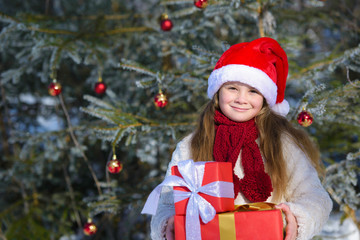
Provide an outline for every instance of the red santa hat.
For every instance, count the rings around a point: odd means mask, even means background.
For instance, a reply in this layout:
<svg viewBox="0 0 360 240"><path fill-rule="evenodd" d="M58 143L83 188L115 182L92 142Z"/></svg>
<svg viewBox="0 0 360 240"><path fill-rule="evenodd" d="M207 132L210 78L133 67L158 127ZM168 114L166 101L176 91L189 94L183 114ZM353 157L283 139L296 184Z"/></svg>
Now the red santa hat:
<svg viewBox="0 0 360 240"><path fill-rule="evenodd" d="M232 46L221 56L216 65L208 80L208 88L207 93L210 100L225 82L237 81L251 86L258 90L264 97L272 110L281 115L285 116L289 111L289 104L284 98L286 83L288 72L288 63L286 54L277 41L271 38L263 37L250 42L240 43Z"/></svg>

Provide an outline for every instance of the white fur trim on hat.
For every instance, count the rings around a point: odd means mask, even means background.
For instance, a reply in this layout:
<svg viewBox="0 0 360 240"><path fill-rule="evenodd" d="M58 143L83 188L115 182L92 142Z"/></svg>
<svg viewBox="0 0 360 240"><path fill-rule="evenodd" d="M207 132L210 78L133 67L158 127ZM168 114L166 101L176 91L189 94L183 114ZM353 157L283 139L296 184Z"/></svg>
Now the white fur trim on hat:
<svg viewBox="0 0 360 240"><path fill-rule="evenodd" d="M256 89L263 95L270 107L274 106L276 102L277 96L277 86L268 75L259 69L245 65L233 64L229 64L213 71L210 76L208 80L208 85L207 96L211 99L224 83L234 81L243 83L248 85Z"/></svg>
<svg viewBox="0 0 360 240"><path fill-rule="evenodd" d="M289 103L284 99L281 103L278 103L271 107L272 110L276 113L282 116L286 116L288 113L290 109Z"/></svg>

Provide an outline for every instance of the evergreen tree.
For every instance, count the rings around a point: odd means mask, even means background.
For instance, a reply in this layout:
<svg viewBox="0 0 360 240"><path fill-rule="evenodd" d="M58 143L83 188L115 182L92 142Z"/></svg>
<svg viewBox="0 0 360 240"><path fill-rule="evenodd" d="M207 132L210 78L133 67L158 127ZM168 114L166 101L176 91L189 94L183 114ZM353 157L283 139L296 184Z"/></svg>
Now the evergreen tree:
<svg viewBox="0 0 360 240"><path fill-rule="evenodd" d="M264 36L276 38L287 52L290 65L286 97L292 107L288 119L298 126L297 116L304 109L313 116L313 124L306 129L320 147L326 170L324 185L336 204L334 211L340 211L360 225L354 213L360 206L359 194L360 126L360 3L355 0L336 1L332 0L209 0L204 8L197 8L192 0L140 0L126 1L112 0L72 1L68 0L24 1L15 0L11 1L0 0L0 52L1 123L0 203L0 239L86 239L82 230L89 217L98 229L91 239L149 239L149 217L140 215L140 211L150 191L161 182L177 141L192 131L199 111L207 101L207 79L217 60L230 45ZM123 170L117 174L109 173L107 164L114 158L122 162ZM169 102L164 108L154 106L154 98L161 90ZM61 94L49 96L48 87L53 82L62 86ZM98 81L107 85L105 94L97 94L101 89L94 89ZM172 22L173 27L161 24L165 19Z"/></svg>

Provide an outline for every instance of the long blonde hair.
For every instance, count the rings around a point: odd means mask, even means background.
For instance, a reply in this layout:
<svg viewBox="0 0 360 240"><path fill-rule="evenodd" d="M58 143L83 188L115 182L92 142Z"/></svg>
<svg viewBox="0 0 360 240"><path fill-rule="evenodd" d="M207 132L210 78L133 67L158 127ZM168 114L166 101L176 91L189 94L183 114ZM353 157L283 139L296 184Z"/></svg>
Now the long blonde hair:
<svg viewBox="0 0 360 240"><path fill-rule="evenodd" d="M287 119L274 113L269 107L264 98L264 104L260 112L255 118L259 133L260 143L260 150L266 160L265 165L266 172L270 175L273 187L276 191L274 191L274 199L278 201L285 192L289 177L286 171L286 160L283 155L282 135L286 134L308 157L320 176L324 173L320 158L320 154L318 148L311 140L306 132L293 126ZM215 131L214 116L215 110L219 110L218 97L218 93L216 93L211 101L205 107L199 117L197 126L193 134L191 141L191 154L194 161L213 161L213 148L215 137Z"/></svg>

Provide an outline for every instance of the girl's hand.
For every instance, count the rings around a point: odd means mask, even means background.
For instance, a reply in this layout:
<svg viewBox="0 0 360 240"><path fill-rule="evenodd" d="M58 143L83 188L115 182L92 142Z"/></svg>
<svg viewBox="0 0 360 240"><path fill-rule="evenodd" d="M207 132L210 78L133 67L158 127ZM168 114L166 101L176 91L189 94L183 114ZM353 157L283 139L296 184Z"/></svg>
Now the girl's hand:
<svg viewBox="0 0 360 240"><path fill-rule="evenodd" d="M166 236L165 234L167 240L172 240L176 239L174 237L174 216L173 216L169 218L167 223L165 232Z"/></svg>
<svg viewBox="0 0 360 240"><path fill-rule="evenodd" d="M286 234L286 236L284 240L296 240L298 226L296 218L290 210L289 206L283 203L276 205L275 208L280 209L281 209L285 216L287 223L286 230L285 228Z"/></svg>

